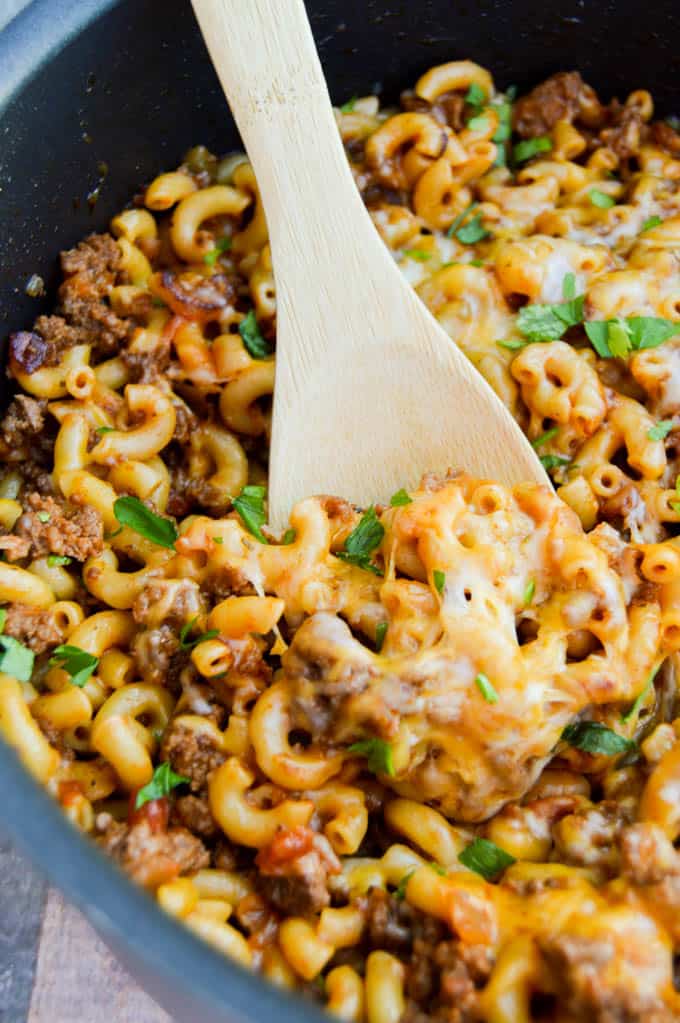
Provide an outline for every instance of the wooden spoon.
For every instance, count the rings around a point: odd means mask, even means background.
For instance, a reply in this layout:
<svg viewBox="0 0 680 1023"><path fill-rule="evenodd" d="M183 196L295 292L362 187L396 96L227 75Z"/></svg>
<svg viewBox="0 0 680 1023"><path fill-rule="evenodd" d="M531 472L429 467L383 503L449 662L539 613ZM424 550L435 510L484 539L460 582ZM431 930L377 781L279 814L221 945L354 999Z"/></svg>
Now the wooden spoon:
<svg viewBox="0 0 680 1023"><path fill-rule="evenodd" d="M277 291L277 359L270 469L269 513L271 525L282 528L295 501L319 492L337 494L363 506L388 499L396 489L415 487L424 470L444 471L451 465L510 484L522 481L549 482L536 454L499 398L446 334L407 283L373 226L350 172L302 0L193 0L194 10L257 178L268 223Z"/></svg>

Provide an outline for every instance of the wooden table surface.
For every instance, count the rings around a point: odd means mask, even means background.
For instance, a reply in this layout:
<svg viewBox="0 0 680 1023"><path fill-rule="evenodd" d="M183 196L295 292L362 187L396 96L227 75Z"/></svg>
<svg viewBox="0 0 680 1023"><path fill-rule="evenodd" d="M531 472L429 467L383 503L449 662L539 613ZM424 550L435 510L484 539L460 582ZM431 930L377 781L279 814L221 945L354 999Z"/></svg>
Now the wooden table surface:
<svg viewBox="0 0 680 1023"><path fill-rule="evenodd" d="M11 846L0 834L0 1023L171 1023L170 1018L130 977L114 958L79 912L69 906Z"/></svg>

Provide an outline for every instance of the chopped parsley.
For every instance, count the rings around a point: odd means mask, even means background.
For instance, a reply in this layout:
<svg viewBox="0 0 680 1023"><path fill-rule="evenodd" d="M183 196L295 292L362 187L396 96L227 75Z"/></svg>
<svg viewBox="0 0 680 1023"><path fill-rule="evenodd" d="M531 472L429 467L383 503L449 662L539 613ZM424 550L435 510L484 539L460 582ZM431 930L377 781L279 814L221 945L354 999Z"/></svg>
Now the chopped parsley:
<svg viewBox="0 0 680 1023"><path fill-rule="evenodd" d="M680 514L680 475L676 476L675 489L676 495L679 500L670 502L670 505L673 511Z"/></svg>
<svg viewBox="0 0 680 1023"><path fill-rule="evenodd" d="M445 586L446 577L444 572L440 570L436 569L433 572L433 581L436 591L442 596Z"/></svg>
<svg viewBox="0 0 680 1023"><path fill-rule="evenodd" d="M550 454L538 456L540 461L546 471L550 471L569 465L571 461L570 459L559 455Z"/></svg>
<svg viewBox="0 0 680 1023"><path fill-rule="evenodd" d="M212 538L214 543L220 545L224 544L224 538L221 536L213 536Z"/></svg>
<svg viewBox="0 0 680 1023"><path fill-rule="evenodd" d="M513 156L515 163L522 163L542 153L551 151L553 147L552 141L546 136L542 136L534 138L525 139L515 145L513 149Z"/></svg>
<svg viewBox="0 0 680 1023"><path fill-rule="evenodd" d="M99 662L98 657L76 646L66 644L55 647L48 665L62 669L70 675L71 684L80 688L84 686L96 669Z"/></svg>
<svg viewBox="0 0 680 1023"><path fill-rule="evenodd" d="M636 746L635 742L622 736L600 722L581 720L568 725L563 730L561 738L573 747L591 754L614 755L629 751Z"/></svg>
<svg viewBox="0 0 680 1023"><path fill-rule="evenodd" d="M588 194L591 204L603 210L610 208L616 204L616 200L605 193L597 189L591 189Z"/></svg>
<svg viewBox="0 0 680 1023"><path fill-rule="evenodd" d="M601 358L626 357L632 351L654 348L680 332L680 323L657 317L618 317L614 319L601 321L587 321L584 325L586 333L594 349Z"/></svg>
<svg viewBox="0 0 680 1023"><path fill-rule="evenodd" d="M412 503L412 499L404 488L402 488L392 495L390 499L390 505L393 507L398 507L407 505Z"/></svg>
<svg viewBox="0 0 680 1023"><path fill-rule="evenodd" d="M109 426L104 425L96 428L95 432L99 435L103 435L107 434L111 432L115 432L114 428Z"/></svg>
<svg viewBox="0 0 680 1023"><path fill-rule="evenodd" d="M411 878L415 872L415 868L413 868L404 875L400 881L394 893L395 898L402 902L406 895L406 889Z"/></svg>
<svg viewBox="0 0 680 1023"><path fill-rule="evenodd" d="M465 96L465 102L471 106L481 108L486 102L486 96L485 92L478 83L473 82L470 86Z"/></svg>
<svg viewBox="0 0 680 1023"><path fill-rule="evenodd" d="M266 487L257 485L246 485L237 497L233 499L232 504L248 531L262 543L267 544L268 542L261 529L267 518L265 510Z"/></svg>
<svg viewBox="0 0 680 1023"><path fill-rule="evenodd" d="M139 789L135 801L135 810L139 809L148 802L167 797L173 789L190 781L187 777L175 773L172 769L169 762L163 762L155 768L152 778L146 785Z"/></svg>
<svg viewBox="0 0 680 1023"><path fill-rule="evenodd" d="M6 620L7 612L6 608L0 608L0 634L4 631Z"/></svg>
<svg viewBox="0 0 680 1023"><path fill-rule="evenodd" d="M664 440L673 428L674 424L673 420L661 420L653 427L648 430L647 435L650 440L657 441Z"/></svg>
<svg viewBox="0 0 680 1023"><path fill-rule="evenodd" d="M12 676L22 683L30 681L33 669L34 659L34 654L32 650L22 644L11 636L0 634L0 671Z"/></svg>
<svg viewBox="0 0 680 1023"><path fill-rule="evenodd" d="M490 235L489 232L484 228L481 222L481 214L476 214L467 224L465 222L469 215L478 207L479 203L473 201L469 206L458 215L447 230L447 236L450 238L454 237L463 244L472 244Z"/></svg>
<svg viewBox="0 0 680 1023"><path fill-rule="evenodd" d="M486 675L480 672L475 678L475 684L486 702L493 704L497 703L499 698L497 693L494 687Z"/></svg>
<svg viewBox="0 0 680 1023"><path fill-rule="evenodd" d="M430 861L428 864L429 867L441 876L447 876L447 871L445 867L435 861Z"/></svg>
<svg viewBox="0 0 680 1023"><path fill-rule="evenodd" d="M174 549L174 545L179 535L173 521L152 512L139 498L132 496L124 496L115 500L113 508L115 517L121 526L128 526L140 535L157 545L170 549Z"/></svg>
<svg viewBox="0 0 680 1023"><path fill-rule="evenodd" d="M384 527L378 518L374 506L370 506L364 514L356 527L346 538L343 550L337 553L337 557L351 564L372 572L377 575L382 575L382 571L371 561L371 554L380 546L385 532Z"/></svg>
<svg viewBox="0 0 680 1023"><path fill-rule="evenodd" d="M254 310L251 309L238 326L238 331L249 354L255 359L263 359L271 355L273 350L269 343L261 334Z"/></svg>
<svg viewBox="0 0 680 1023"><path fill-rule="evenodd" d="M223 237L216 242L215 246L204 254L203 258L203 262L210 266L214 266L221 253L229 251L231 247L232 241L230 237Z"/></svg>
<svg viewBox="0 0 680 1023"><path fill-rule="evenodd" d="M391 745L378 737L366 740L362 740L350 745L347 752L366 757L368 769L375 774L383 774L394 776L393 752Z"/></svg>
<svg viewBox="0 0 680 1023"><path fill-rule="evenodd" d="M501 347L512 351L519 350L526 346L529 342L516 339L509 339L507 340L498 340L494 343Z"/></svg>
<svg viewBox="0 0 680 1023"><path fill-rule="evenodd" d="M535 579L530 579L527 584L524 591L523 596L523 602L524 606L529 606L532 602L535 594L536 588Z"/></svg>
<svg viewBox="0 0 680 1023"><path fill-rule="evenodd" d="M654 215L645 220L641 228L641 233L643 233L658 226L662 224L663 222L662 218L656 215Z"/></svg>
<svg viewBox="0 0 680 1023"><path fill-rule="evenodd" d="M282 539L282 545L290 545L295 541L296 537L296 530L293 528L288 528L285 532Z"/></svg>
<svg viewBox="0 0 680 1023"><path fill-rule="evenodd" d="M358 96L354 95L346 102L339 108L342 113L350 113L354 111L356 103L358 100Z"/></svg>
<svg viewBox="0 0 680 1023"><path fill-rule="evenodd" d="M404 250L403 255L415 261L424 262L428 260L432 257L433 253L422 249L411 248Z"/></svg>
<svg viewBox="0 0 680 1023"><path fill-rule="evenodd" d="M531 443L534 448L537 448L556 437L560 429L556 426L546 431L538 437L534 439Z"/></svg>
<svg viewBox="0 0 680 1023"><path fill-rule="evenodd" d="M638 716L640 709L653 685L655 677L660 667L660 664L651 672L643 688L636 698L628 712L621 717L622 723L627 723Z"/></svg>
<svg viewBox="0 0 680 1023"><path fill-rule="evenodd" d="M484 114L480 114L471 118L467 123L467 128L476 132L484 132L488 131L490 124L489 119Z"/></svg>
<svg viewBox="0 0 680 1023"><path fill-rule="evenodd" d="M49 513L43 511L37 512L37 517L40 522L44 524L50 522L50 517Z"/></svg>
<svg viewBox="0 0 680 1023"><path fill-rule="evenodd" d="M388 622L381 622L376 626L375 635L375 648L377 653L381 652L388 629Z"/></svg>
<svg viewBox="0 0 680 1023"><path fill-rule="evenodd" d="M215 638L219 635L219 630L213 629L200 634L194 639L188 638L195 626L198 619L195 617L183 625L180 631L179 638L179 643L181 650L186 651L191 650L200 643L207 640Z"/></svg>
<svg viewBox="0 0 680 1023"><path fill-rule="evenodd" d="M481 838L476 838L458 856L459 861L469 869L479 874L487 881L494 881L510 866L516 862L515 858L491 841Z"/></svg>
<svg viewBox="0 0 680 1023"><path fill-rule="evenodd" d="M56 567L65 566L71 564L73 560L70 556L51 554L46 558L48 567Z"/></svg>

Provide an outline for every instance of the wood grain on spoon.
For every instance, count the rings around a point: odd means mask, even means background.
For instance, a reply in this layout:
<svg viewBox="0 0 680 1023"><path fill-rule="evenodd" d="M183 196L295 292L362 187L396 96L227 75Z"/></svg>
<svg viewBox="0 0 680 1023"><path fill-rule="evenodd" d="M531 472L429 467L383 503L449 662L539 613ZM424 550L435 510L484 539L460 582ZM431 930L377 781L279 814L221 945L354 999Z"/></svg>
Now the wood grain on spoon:
<svg viewBox="0 0 680 1023"><path fill-rule="evenodd" d="M414 487L424 470L444 471L452 466L505 482L549 481L534 451L499 398L446 334L406 282L372 224L350 173L302 0L193 0L194 9L259 183L268 224L277 289L277 360L270 470L270 523L282 528L295 501L312 494L334 493L362 505L387 498L400 487Z"/></svg>

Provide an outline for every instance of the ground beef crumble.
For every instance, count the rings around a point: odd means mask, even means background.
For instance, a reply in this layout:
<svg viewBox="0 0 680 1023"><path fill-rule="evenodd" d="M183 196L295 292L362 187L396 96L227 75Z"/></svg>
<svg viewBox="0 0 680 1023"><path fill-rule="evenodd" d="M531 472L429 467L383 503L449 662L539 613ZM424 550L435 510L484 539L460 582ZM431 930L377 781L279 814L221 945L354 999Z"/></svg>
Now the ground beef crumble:
<svg viewBox="0 0 680 1023"><path fill-rule="evenodd" d="M269 903L285 914L295 916L306 915L320 911L331 903L327 884L329 875L340 873L341 865L326 838L306 827L291 828L279 828L271 843L261 849L255 861L259 871L257 883L260 890Z"/></svg>
<svg viewBox="0 0 680 1023"><path fill-rule="evenodd" d="M133 322L129 319L120 318L110 307L107 300L109 292L115 283L120 264L120 250L114 239L108 234L92 234L75 248L61 253L61 263L65 278L59 290L60 309L70 326L84 331L97 356L106 357L115 354L131 333Z"/></svg>
<svg viewBox="0 0 680 1023"><path fill-rule="evenodd" d="M190 779L191 792L198 792L205 788L210 774L226 760L224 753L216 747L206 733L192 730L176 720L171 722L164 735L160 755L160 761L169 761L174 771Z"/></svg>
<svg viewBox="0 0 680 1023"><path fill-rule="evenodd" d="M101 552L103 548L103 523L100 513L92 506L72 506L48 496L44 497L33 491L24 502L24 512L17 521L15 528L16 534L30 541L30 557L40 557L51 554L66 556L82 561Z"/></svg>
<svg viewBox="0 0 680 1023"><path fill-rule="evenodd" d="M37 654L41 654L55 646L61 641L61 633L56 624L50 610L42 610L20 603L11 603L6 608L6 615L3 632L26 645Z"/></svg>
<svg viewBox="0 0 680 1023"><path fill-rule="evenodd" d="M192 873L209 865L210 857L208 851L200 840L183 827L156 828L151 818L145 816L133 824L120 822L110 819L99 822L103 833L98 841L105 852L118 862L133 880L145 887L155 887L181 874Z"/></svg>

